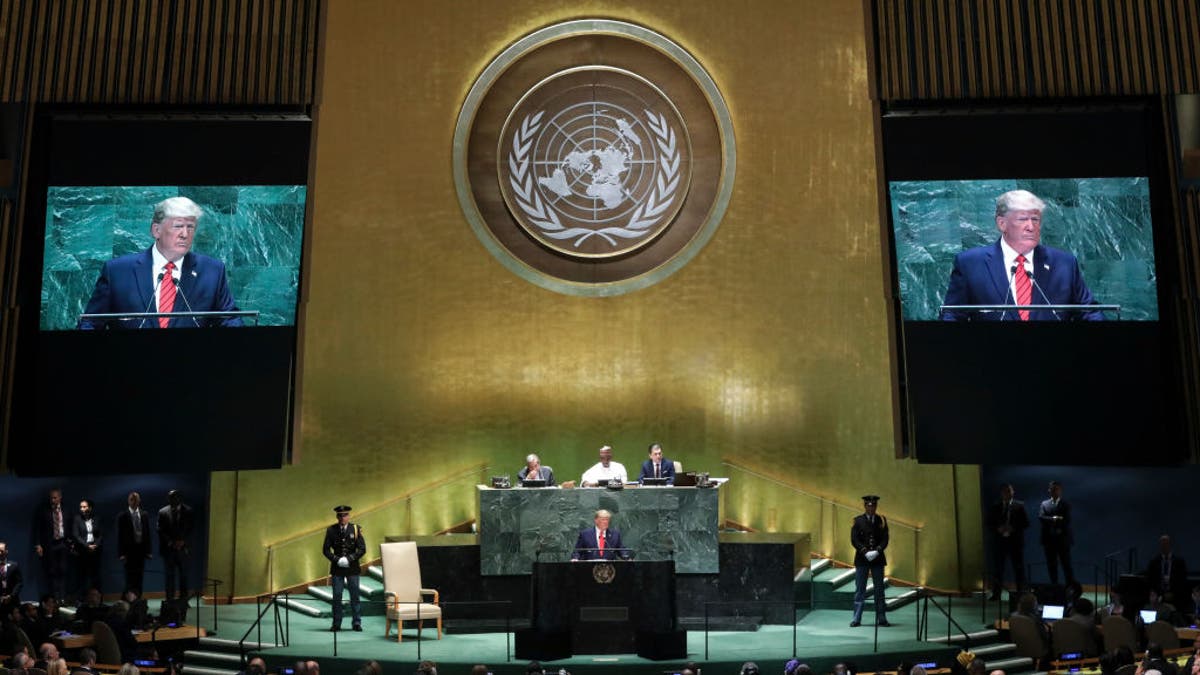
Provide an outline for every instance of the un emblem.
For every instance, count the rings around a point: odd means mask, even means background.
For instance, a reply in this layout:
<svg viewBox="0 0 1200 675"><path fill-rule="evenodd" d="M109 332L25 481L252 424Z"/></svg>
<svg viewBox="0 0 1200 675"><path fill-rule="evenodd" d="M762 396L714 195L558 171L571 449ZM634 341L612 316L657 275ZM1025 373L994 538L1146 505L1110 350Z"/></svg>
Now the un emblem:
<svg viewBox="0 0 1200 675"><path fill-rule="evenodd" d="M695 256L717 229L731 193L735 162L732 129L727 109L716 85L693 57L665 37L639 26L607 20L586 20L554 25L527 36L505 50L485 69L467 97L455 132L454 169L460 204L480 241L502 264L529 281L560 292L582 295L611 295L641 288L665 278Z"/></svg>
<svg viewBox="0 0 1200 675"><path fill-rule="evenodd" d="M530 236L566 257L617 257L652 242L673 220L684 200L691 175L691 151L681 117L669 100L651 84L636 74L608 67L582 67L561 73L534 88L508 119L501 136L500 188L511 213Z"/></svg>
<svg viewBox="0 0 1200 675"><path fill-rule="evenodd" d="M592 572L594 581L600 584L610 584L615 578L616 574L616 570L613 564L605 562L593 564Z"/></svg>

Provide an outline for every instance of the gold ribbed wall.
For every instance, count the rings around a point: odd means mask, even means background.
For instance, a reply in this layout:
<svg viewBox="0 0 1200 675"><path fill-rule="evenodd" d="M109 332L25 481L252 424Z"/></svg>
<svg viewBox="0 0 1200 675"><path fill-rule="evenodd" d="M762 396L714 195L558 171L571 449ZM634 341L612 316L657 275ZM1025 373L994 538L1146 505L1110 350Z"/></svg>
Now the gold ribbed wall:
<svg viewBox="0 0 1200 675"><path fill-rule="evenodd" d="M869 0L874 12L878 65L877 96L883 100L1074 97L1180 93L1200 91L1200 7L1192 0Z"/></svg>
<svg viewBox="0 0 1200 675"><path fill-rule="evenodd" d="M281 471L216 475L213 503L236 501L234 534L214 530L214 540L237 538L210 556L210 575L235 580L233 594L244 596L266 588L265 545L332 521L330 507L341 502L368 508L443 476L488 463L492 473L515 474L527 452L538 451L561 479L578 478L602 443L615 445L617 458L636 471L649 441L662 441L670 457L720 476L726 459L774 479L754 500L731 491L724 515L761 529L811 530L784 484L800 487L854 506L866 491L883 494L882 512L923 526L919 569L910 550L896 550L893 573L950 587L979 578L977 472L894 459L887 307L878 218L873 127L863 5L841 1L734 3L706 0L461 3L380 0L328 4L317 135L299 461ZM455 119L471 84L485 65L515 39L558 21L591 16L630 21L661 32L685 47L709 70L730 104L738 150L738 174L727 216L706 248L684 269L649 289L611 298L568 297L522 281L495 261L473 234L457 203L450 162ZM431 532L469 517L475 496L469 488L422 505L420 532ZM325 574L326 564L314 542L275 561L276 587ZM370 543L405 526L370 527ZM848 512L836 543L844 554Z"/></svg>

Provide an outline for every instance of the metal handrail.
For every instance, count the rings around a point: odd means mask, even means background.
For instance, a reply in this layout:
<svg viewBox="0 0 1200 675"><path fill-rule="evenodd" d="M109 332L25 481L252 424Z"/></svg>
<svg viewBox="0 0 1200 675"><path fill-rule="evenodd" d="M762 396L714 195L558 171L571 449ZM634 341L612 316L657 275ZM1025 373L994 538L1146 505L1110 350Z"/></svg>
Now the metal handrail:
<svg viewBox="0 0 1200 675"><path fill-rule="evenodd" d="M931 601L936 609L947 618L947 640L951 639L951 627L956 628L963 637L965 642L964 647L969 649L971 641L970 634L952 617L953 605L953 598L958 597L973 597L975 593L951 593L935 591L924 587L918 587L918 603L921 603L921 609L918 613L916 640L924 641L928 639L929 623L929 605ZM939 596L947 599L947 608L943 608L937 600Z"/></svg>
<svg viewBox="0 0 1200 675"><path fill-rule="evenodd" d="M256 596L257 617L242 636L238 643L241 664L243 668L247 664L245 643L251 632L257 632L256 640L261 649L262 641L261 623L264 616L270 610L274 609L274 626L275 630L274 643L278 645L286 646L290 644L290 616L286 607L281 620L278 602L281 596L285 604L290 600L290 593L285 591L278 593L270 593L260 594ZM269 597L269 602L264 606L262 600ZM282 632L283 642L280 644L280 636Z"/></svg>

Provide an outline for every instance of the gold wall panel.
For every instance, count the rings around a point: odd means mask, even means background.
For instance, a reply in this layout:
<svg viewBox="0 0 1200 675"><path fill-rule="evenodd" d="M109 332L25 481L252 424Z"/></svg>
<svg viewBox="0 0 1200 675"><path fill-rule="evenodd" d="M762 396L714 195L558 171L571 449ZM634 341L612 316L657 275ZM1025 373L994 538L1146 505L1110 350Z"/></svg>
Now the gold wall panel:
<svg viewBox="0 0 1200 675"><path fill-rule="evenodd" d="M228 570L235 596L266 590L266 544L332 521L335 503L367 507L482 463L493 473L515 474L527 452L538 451L560 479L577 478L604 442L615 446L617 459L635 472L649 442L658 441L687 468L721 473L723 459L852 505L867 491L882 494L881 513L922 525L920 580L948 587L979 576L978 548L978 520L963 529L954 507L978 498L974 472L893 459L888 333L876 188L875 153L863 10L859 3L701 0L458 3L382 0L328 4L318 116L298 463L283 470L214 476L213 502L236 502L236 540L231 543L214 517L210 571ZM475 237L458 206L451 171L451 142L457 113L477 73L509 43L550 23L592 15L643 24L682 44L710 71L731 107L738 146L738 175L726 219L707 246L688 266L651 288L616 297L582 298L546 291L515 276L493 259ZM470 515L473 493L462 489L427 493L412 527L416 534L436 531ZM275 562L275 587L326 572L316 544ZM724 516L767 530L769 517L752 504L729 500ZM810 531L781 493L773 523L779 530ZM393 531L369 535L372 551L386 534L403 534L399 521Z"/></svg>

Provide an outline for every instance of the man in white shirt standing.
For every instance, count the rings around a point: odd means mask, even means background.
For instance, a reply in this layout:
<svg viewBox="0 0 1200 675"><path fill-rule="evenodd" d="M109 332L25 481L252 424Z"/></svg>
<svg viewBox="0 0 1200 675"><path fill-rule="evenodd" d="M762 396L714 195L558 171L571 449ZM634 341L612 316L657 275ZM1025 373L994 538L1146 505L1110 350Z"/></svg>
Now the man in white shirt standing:
<svg viewBox="0 0 1200 675"><path fill-rule="evenodd" d="M625 467L620 463L612 460L613 453L612 446L604 445L598 451L599 461L583 473L580 484L584 487L597 487L600 480L615 480L623 483L627 482L627 473Z"/></svg>

